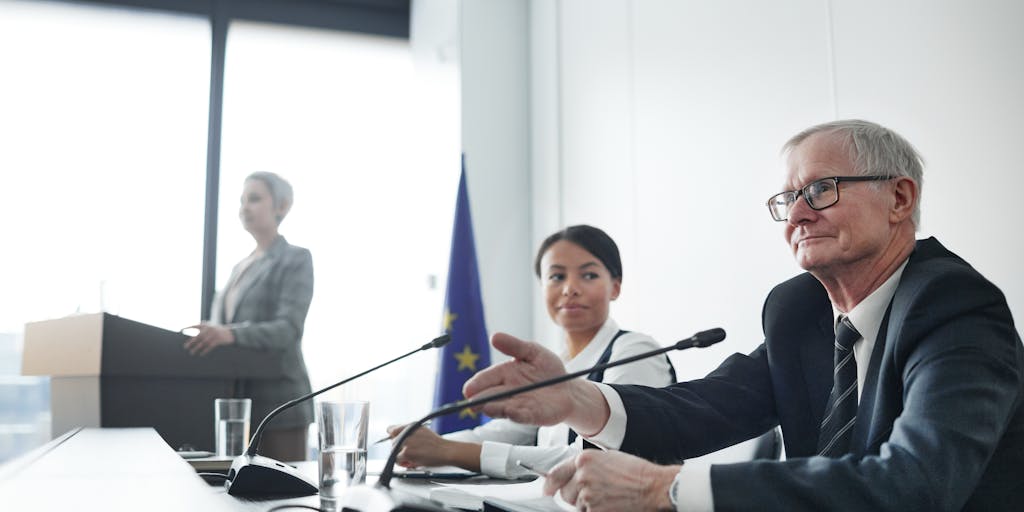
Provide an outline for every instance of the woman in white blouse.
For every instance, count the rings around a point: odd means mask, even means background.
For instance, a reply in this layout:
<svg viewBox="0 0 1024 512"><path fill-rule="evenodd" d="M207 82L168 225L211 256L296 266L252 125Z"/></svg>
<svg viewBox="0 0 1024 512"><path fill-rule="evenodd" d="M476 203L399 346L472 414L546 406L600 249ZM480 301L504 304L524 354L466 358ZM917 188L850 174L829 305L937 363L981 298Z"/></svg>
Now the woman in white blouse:
<svg viewBox="0 0 1024 512"><path fill-rule="evenodd" d="M600 363L627 357L660 347L651 337L640 333L624 331L609 317L609 304L619 296L622 279L622 267L617 245L603 230L587 225L576 225L552 234L540 246L534 264L535 273L540 280L549 315L565 332L565 343L562 357L568 372L578 371ZM538 427L497 418L477 428L439 436L428 429L420 429L406 441L397 462L404 467L453 465L499 478L515 478L529 474L517 461L544 472L584 448L584 441L565 425ZM588 379L607 383L634 384L661 387L675 382L674 370L667 357L654 357L591 374ZM403 426L391 426L387 431L396 437Z"/></svg>

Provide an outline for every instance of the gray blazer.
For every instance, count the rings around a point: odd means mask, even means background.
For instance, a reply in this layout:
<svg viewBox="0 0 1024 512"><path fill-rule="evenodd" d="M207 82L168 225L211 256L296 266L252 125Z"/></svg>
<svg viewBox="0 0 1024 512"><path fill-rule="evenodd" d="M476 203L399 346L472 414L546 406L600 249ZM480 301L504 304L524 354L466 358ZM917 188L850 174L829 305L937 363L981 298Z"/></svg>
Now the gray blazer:
<svg viewBox="0 0 1024 512"><path fill-rule="evenodd" d="M288 244L283 236L279 236L263 257L252 263L239 284L237 303L232 319L224 318L224 296L220 293L214 300L211 322L228 326L234 334L238 346L251 349L279 353L282 360L285 375L280 379L242 379L236 385L236 396L252 398L252 429L273 409L284 402L311 392L310 383L301 350L301 342L305 319L312 299L314 279L311 253L306 249ZM278 429L305 426L313 421L313 406L311 400L281 414L266 429ZM231 276L233 281L239 269L236 264Z"/></svg>

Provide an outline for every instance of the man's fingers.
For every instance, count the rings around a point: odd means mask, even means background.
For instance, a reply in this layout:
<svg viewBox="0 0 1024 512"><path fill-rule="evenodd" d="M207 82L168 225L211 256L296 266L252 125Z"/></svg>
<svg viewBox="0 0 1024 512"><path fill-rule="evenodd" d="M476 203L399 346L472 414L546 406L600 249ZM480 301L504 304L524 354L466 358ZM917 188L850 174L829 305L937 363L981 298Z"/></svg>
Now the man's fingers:
<svg viewBox="0 0 1024 512"><path fill-rule="evenodd" d="M479 371L464 384L463 389L464 396L471 399L475 395L484 390L494 391L495 389L503 387L505 383L507 370L505 367L510 362L506 362Z"/></svg>
<svg viewBox="0 0 1024 512"><path fill-rule="evenodd" d="M495 402L491 402L480 407L481 411L487 416L497 418L507 418L507 402L500 400ZM494 391L499 392L505 389L499 387Z"/></svg>
<svg viewBox="0 0 1024 512"><path fill-rule="evenodd" d="M495 391L496 387L504 385L509 366L514 362L510 361L479 371L464 384L463 391L464 395L471 398L484 389ZM537 344L523 341L513 336L503 333L496 333L492 338L492 345L503 353L513 357L518 360L529 360L537 354Z"/></svg>
<svg viewBox="0 0 1024 512"><path fill-rule="evenodd" d="M534 359L537 349L537 344L525 341L506 333L498 332L493 335L491 343L493 347L497 349L501 352L516 359L528 361Z"/></svg>
<svg viewBox="0 0 1024 512"><path fill-rule="evenodd" d="M569 459L557 465L549 471L545 480L543 490L545 495L552 496L567 483L571 480L575 472L575 463L573 459Z"/></svg>

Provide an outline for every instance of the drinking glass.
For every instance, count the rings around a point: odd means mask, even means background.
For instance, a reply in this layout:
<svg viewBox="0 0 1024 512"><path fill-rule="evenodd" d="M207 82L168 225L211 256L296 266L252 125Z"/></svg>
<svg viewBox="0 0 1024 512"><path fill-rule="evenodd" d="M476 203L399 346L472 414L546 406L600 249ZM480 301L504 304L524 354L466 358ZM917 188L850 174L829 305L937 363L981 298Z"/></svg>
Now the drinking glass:
<svg viewBox="0 0 1024 512"><path fill-rule="evenodd" d="M251 398L217 398L214 403L215 411L215 452L219 457L236 456L244 454L249 438L249 432L251 408Z"/></svg>
<svg viewBox="0 0 1024 512"><path fill-rule="evenodd" d="M319 487L321 499L336 499L347 486L365 483L366 473L367 449L367 434L369 410L369 403L364 401L326 401L318 403L317 420L319 432Z"/></svg>

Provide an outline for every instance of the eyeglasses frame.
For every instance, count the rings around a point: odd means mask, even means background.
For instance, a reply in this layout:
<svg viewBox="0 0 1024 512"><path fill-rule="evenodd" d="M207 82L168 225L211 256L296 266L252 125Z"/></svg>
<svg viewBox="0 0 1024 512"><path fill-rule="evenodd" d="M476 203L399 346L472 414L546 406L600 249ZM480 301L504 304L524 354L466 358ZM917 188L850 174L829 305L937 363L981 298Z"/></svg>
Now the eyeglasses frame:
<svg viewBox="0 0 1024 512"><path fill-rule="evenodd" d="M798 198L802 195L807 204L812 210L819 211L826 209L838 203L840 198L839 188L838 184L842 182L888 181L900 177L898 176L868 175L864 176L835 176L819 178L796 190L784 191L773 195L765 202L773 219L777 222L783 222L788 220L789 216L788 210L786 217L781 219L776 218L771 205L773 200L777 197L784 194L795 194L792 204L795 204ZM826 180L833 180L836 190L836 200L828 205L819 208L812 205L808 196L805 192L808 188L817 183Z"/></svg>

